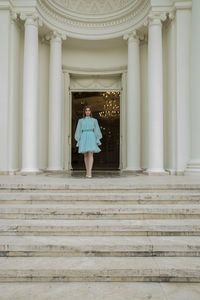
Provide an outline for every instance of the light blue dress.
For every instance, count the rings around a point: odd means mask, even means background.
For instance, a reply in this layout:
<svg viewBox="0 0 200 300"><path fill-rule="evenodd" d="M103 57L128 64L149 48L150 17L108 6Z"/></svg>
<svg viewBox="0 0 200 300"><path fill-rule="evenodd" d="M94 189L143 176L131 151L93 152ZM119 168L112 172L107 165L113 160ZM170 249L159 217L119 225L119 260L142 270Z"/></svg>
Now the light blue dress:
<svg viewBox="0 0 200 300"><path fill-rule="evenodd" d="M101 149L97 146L101 144L100 140L102 137L102 135L97 119L93 118L89 116L84 117L86 118L82 118L78 120L78 122L75 133L74 137L77 142L76 146L79 147L78 152L78 153L82 153L90 151L91 152L97 153L101 151Z"/></svg>

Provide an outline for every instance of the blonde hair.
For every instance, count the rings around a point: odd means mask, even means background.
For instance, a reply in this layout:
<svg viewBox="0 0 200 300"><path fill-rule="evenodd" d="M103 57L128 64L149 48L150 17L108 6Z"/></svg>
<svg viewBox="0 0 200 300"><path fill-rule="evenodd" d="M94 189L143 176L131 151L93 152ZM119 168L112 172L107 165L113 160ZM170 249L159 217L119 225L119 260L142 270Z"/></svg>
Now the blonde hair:
<svg viewBox="0 0 200 300"><path fill-rule="evenodd" d="M86 105L83 109L83 118L85 118L86 114L85 115L85 111L88 107L90 110L90 116L93 117L91 107L87 105L87 107Z"/></svg>

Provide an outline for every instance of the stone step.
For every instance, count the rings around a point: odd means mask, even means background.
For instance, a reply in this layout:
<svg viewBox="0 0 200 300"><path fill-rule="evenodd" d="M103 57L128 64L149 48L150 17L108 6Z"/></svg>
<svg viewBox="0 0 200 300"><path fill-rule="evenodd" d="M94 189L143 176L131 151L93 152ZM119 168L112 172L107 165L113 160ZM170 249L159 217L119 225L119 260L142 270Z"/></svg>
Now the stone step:
<svg viewBox="0 0 200 300"><path fill-rule="evenodd" d="M200 184L198 178L178 178L170 176L168 178L160 179L159 176L149 179L145 176L141 176L140 178L119 178L114 180L111 178L104 178L100 180L96 178L87 179L85 177L78 179L77 178L60 180L60 178L55 178L49 181L49 179L43 177L39 178L30 177L25 179L21 177L12 179L10 181L6 178L4 183L1 179L0 186L0 191L15 191L19 192L28 191L44 191L49 192L59 191L90 192L104 191L111 190L115 192L134 191L150 191L148 192L157 191L190 191L196 191L200 192ZM20 178L20 182L16 181Z"/></svg>
<svg viewBox="0 0 200 300"><path fill-rule="evenodd" d="M112 205L96 204L91 205L83 204L71 205L73 204L63 205L53 205L48 206L43 204L23 204L25 205L19 204L11 205L0 204L0 218L27 219L113 219L168 219L177 218L175 219L188 218L200 218L200 205L195 204L187 205L172 205L168 204L164 205L141 205L143 204L135 205L124 205L114 204Z"/></svg>
<svg viewBox="0 0 200 300"><path fill-rule="evenodd" d="M74 192L70 191L66 192L62 192L56 191L50 192L26 191L18 192L14 191L10 192L0 192L0 203L14 203L21 204L25 203L56 204L78 203L82 203L111 204L113 203L118 204L140 204L138 203L145 204L200 204L200 192L196 191L157 191L146 192L140 191L139 192L125 191L115 192L108 190L106 192L102 191L96 192L80 192L82 191Z"/></svg>
<svg viewBox="0 0 200 300"><path fill-rule="evenodd" d="M57 235L64 236L62 235L89 236L98 236L102 235L111 236L115 235L130 236L145 236L149 235L164 236L200 236L200 219L167 219L125 220L43 220L39 219L35 220L4 219L0 219L0 235Z"/></svg>
<svg viewBox="0 0 200 300"><path fill-rule="evenodd" d="M6 257L23 256L33 257L38 256L87 256L85 257L94 256L98 256L102 257L107 256L130 257L137 256L145 256L143 257L151 256L155 257L156 256L191 256L196 257L200 256L200 237L196 236L181 236L175 237L171 236L163 237L148 236L138 237L115 236L109 237L74 237L61 236L63 237L47 236L0 236L0 256Z"/></svg>
<svg viewBox="0 0 200 300"><path fill-rule="evenodd" d="M0 282L1 300L54 300L56 299L61 300L78 300L82 299L87 300L146 300L199 300L200 290L200 283L172 282L118 282L45 282L11 282L13 283L5 282Z"/></svg>
<svg viewBox="0 0 200 300"><path fill-rule="evenodd" d="M51 281L56 282L70 282L85 281L90 282L99 281L106 282L113 281L134 282L138 281L149 282L161 282L165 281L169 282L200 282L200 267L199 258L189 257L116 257L35 257L0 257L0 282L32 282L36 281L43 282Z"/></svg>

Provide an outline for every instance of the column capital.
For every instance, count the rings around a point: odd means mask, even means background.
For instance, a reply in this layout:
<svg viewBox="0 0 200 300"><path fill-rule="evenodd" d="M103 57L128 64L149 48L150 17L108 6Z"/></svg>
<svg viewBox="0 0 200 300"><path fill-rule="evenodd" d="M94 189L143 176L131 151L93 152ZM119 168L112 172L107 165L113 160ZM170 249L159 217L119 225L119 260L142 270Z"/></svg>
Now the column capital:
<svg viewBox="0 0 200 300"><path fill-rule="evenodd" d="M175 18L176 14L176 10L174 9L168 12L170 13L168 15L170 20L173 21Z"/></svg>
<svg viewBox="0 0 200 300"><path fill-rule="evenodd" d="M162 26L162 22L166 20L167 18L167 13L165 12L159 13L161 12L150 12L149 15L148 15L146 20L143 24L146 28L146 26L150 26L157 25Z"/></svg>
<svg viewBox="0 0 200 300"><path fill-rule="evenodd" d="M140 34L135 30L134 31L127 33L124 34L123 37L124 40L128 40L128 42L135 42L139 43L140 37L142 40L142 35Z"/></svg>
<svg viewBox="0 0 200 300"><path fill-rule="evenodd" d="M43 24L42 20L37 13L29 14L20 13L20 15L19 16L21 20L25 21L25 26L28 25L37 26L35 27L42 26L43 26Z"/></svg>
<svg viewBox="0 0 200 300"><path fill-rule="evenodd" d="M51 32L45 35L45 39L48 40L54 40L56 42L62 42L62 40L66 40L67 38L66 34L61 33L56 31L51 31Z"/></svg>
<svg viewBox="0 0 200 300"><path fill-rule="evenodd" d="M10 14L11 19L11 23L12 23L17 20L18 15L17 14L15 11L11 11Z"/></svg>

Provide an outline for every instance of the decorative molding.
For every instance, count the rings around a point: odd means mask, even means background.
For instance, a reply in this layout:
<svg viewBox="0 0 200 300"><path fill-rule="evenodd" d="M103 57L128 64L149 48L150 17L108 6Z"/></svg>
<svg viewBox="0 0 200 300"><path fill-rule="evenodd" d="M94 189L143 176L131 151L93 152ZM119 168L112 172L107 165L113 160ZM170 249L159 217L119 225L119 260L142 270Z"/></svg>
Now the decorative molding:
<svg viewBox="0 0 200 300"><path fill-rule="evenodd" d="M95 90L93 89L100 90L120 90L121 88L121 76L117 76L115 75L114 77L110 76L93 76L95 75L89 76L75 76L71 75L70 78L70 90Z"/></svg>
<svg viewBox="0 0 200 300"><path fill-rule="evenodd" d="M119 11L118 15L112 14L105 16L100 16L96 17L88 18L88 16L83 14L82 15L70 14L70 11L66 11L65 9L56 10L54 6L54 9L51 4L52 1L46 0L38 0L38 9L47 27L51 28L55 27L66 34L67 36L72 37L85 39L89 38L90 39L108 38L120 36L124 33L130 31L129 27L130 28L134 29L143 24L143 20L148 12L150 8L150 0L145 0L141 2L140 0L131 1L131 9L123 13Z"/></svg>
<svg viewBox="0 0 200 300"><path fill-rule="evenodd" d="M103 68L101 69L97 68L93 68L81 67L81 68L69 66L64 65L62 68L64 74L65 73L69 73L73 76L79 76L84 75L89 76L93 75L98 76L121 76L119 75L127 71L127 65L125 66L109 68Z"/></svg>
<svg viewBox="0 0 200 300"><path fill-rule="evenodd" d="M74 38L90 40L100 40L114 38L126 35L135 30L146 33L146 26L157 22L160 23L166 20L166 15L169 15L169 19L173 20L173 10L191 8L191 1L187 0L166 0L163 6L163 0L156 1L156 4L149 0L65 0L34 0L30 1L20 0L16 1L6 0L4 2L11 7L10 9L18 14L28 16L33 15L38 17L39 24L40 26L42 21L46 29L53 32L55 30L64 37L64 35ZM143 38L140 34L138 39L142 40Z"/></svg>
<svg viewBox="0 0 200 300"><path fill-rule="evenodd" d="M82 14L88 14L97 15L101 14L104 15L110 13L116 12L121 10L132 4L137 2L137 0L109 0L111 1L105 0L57 0L51 1L53 0L49 0L49 2L55 5L55 3L66 10Z"/></svg>

